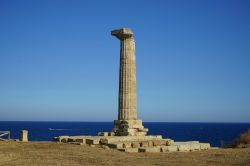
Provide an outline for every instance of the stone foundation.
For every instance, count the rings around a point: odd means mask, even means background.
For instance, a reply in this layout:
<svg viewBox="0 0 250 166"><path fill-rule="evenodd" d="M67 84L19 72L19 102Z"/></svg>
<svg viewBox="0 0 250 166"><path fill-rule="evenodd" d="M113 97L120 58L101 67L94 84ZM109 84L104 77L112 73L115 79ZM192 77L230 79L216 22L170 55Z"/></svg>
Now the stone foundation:
<svg viewBox="0 0 250 166"><path fill-rule="evenodd" d="M179 142L174 142L174 140L170 139L163 139L161 135L158 135L154 136L150 135L148 136L69 136L63 136L57 137L56 136L55 141L73 144L80 145L88 145L91 147L101 147L105 149L116 149L123 152L164 152L162 153L171 152L186 152L204 150L210 149L210 144L208 143L200 143L199 141ZM109 132L104 132L107 133Z"/></svg>

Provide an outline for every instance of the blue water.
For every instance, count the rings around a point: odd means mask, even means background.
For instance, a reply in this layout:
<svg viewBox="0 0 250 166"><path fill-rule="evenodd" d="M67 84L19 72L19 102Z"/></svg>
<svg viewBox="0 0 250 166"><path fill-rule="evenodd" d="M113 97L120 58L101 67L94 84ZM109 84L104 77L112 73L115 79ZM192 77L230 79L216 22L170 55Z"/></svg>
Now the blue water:
<svg viewBox="0 0 250 166"><path fill-rule="evenodd" d="M226 144L230 143L234 138L238 137L241 133L245 132L250 129L250 123L179 123L157 122L144 122L144 126L149 129L149 135L161 135L165 138L170 138L176 141L186 141L197 140L201 142L209 142L213 146L221 146L222 142ZM11 130L11 138L19 138L20 131L25 129L29 131L29 140L34 141L49 141L53 139L53 137L63 135L67 135L71 136L76 135L95 135L101 131L111 131L113 127L113 122L0 122L0 131L7 130Z"/></svg>

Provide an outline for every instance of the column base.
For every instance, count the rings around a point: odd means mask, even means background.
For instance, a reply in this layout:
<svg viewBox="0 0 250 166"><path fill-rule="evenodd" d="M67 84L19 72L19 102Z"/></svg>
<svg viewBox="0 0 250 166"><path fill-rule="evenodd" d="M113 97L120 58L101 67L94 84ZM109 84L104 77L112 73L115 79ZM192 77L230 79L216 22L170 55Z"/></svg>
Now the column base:
<svg viewBox="0 0 250 166"><path fill-rule="evenodd" d="M147 135L148 129L143 127L142 122L142 120L115 120L114 123L114 127L112 131L115 133L115 136L143 136Z"/></svg>

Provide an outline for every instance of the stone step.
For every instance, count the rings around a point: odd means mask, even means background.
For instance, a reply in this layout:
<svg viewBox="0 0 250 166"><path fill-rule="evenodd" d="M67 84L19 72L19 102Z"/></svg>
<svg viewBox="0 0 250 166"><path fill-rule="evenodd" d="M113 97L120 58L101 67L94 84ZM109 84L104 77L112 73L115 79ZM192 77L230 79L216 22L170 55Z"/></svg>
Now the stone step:
<svg viewBox="0 0 250 166"><path fill-rule="evenodd" d="M157 152L161 152L161 147L157 146L158 147L147 147L139 148L138 151L141 152L153 152L153 153Z"/></svg>
<svg viewBox="0 0 250 166"><path fill-rule="evenodd" d="M107 145L111 148L117 149L122 148L133 148L146 147L163 146L169 146L169 144L168 140L152 140L154 141L148 140L150 141L132 141L116 142L108 144Z"/></svg>
<svg viewBox="0 0 250 166"><path fill-rule="evenodd" d="M137 153L138 152L138 148L121 148L117 150L130 153Z"/></svg>
<svg viewBox="0 0 250 166"><path fill-rule="evenodd" d="M208 143L201 143L198 141L176 142L173 141L175 140L167 139L162 139L162 136L61 136L56 138L58 139L57 140L61 142L67 142L73 144L79 145L83 145L87 144L91 146L91 147L95 147L100 145L102 146L106 146L106 148L110 148L115 149L126 152L177 152L175 151L184 152L195 151L202 150L211 149L210 144Z"/></svg>
<svg viewBox="0 0 250 166"><path fill-rule="evenodd" d="M161 148L161 152L174 152L178 151L178 146L176 145L172 145L168 146L162 146Z"/></svg>
<svg viewBox="0 0 250 166"><path fill-rule="evenodd" d="M86 140L86 144L92 145L96 145L100 144L100 139L102 138L87 138Z"/></svg>
<svg viewBox="0 0 250 166"><path fill-rule="evenodd" d="M100 142L103 144L108 144L118 142L132 142L141 141L156 140L162 140L162 136L158 135L156 136L121 136L107 137L101 138Z"/></svg>
<svg viewBox="0 0 250 166"><path fill-rule="evenodd" d="M199 143L199 141L189 141L185 142L175 142L172 144L178 146L178 151L188 151L203 150L210 149L210 144L208 143Z"/></svg>

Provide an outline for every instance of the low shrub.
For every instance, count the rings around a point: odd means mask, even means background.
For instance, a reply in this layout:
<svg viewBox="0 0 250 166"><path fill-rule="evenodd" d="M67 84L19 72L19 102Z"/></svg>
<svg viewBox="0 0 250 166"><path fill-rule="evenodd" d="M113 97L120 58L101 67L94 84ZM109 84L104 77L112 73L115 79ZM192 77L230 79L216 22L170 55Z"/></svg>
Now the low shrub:
<svg viewBox="0 0 250 166"><path fill-rule="evenodd" d="M233 148L246 148L250 147L250 130L248 130L248 131L240 135L240 137L234 140L233 141L228 147Z"/></svg>

